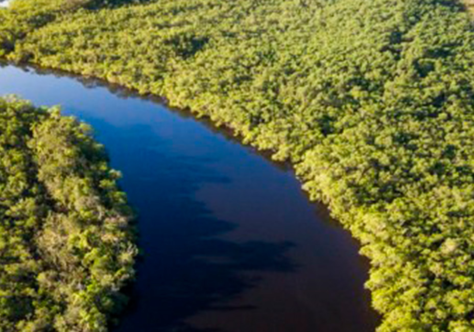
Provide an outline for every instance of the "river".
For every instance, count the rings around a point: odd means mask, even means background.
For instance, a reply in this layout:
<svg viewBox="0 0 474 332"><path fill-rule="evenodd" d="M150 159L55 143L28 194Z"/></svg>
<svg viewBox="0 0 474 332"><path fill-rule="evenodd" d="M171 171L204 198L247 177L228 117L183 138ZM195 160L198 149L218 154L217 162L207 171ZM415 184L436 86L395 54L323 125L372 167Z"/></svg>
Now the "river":
<svg viewBox="0 0 474 332"><path fill-rule="evenodd" d="M72 115L94 126L96 138L105 145L110 155L112 166L123 173L121 185L139 216L140 245L145 254L138 264L138 277L131 289L131 302L115 332L373 332L378 320L370 305L370 294L362 287L368 276L368 264L358 253L358 245L338 224L329 218L324 208L309 202L290 168L272 162L252 149L241 145L222 131L181 111L171 110L154 100L140 97L119 88L77 78L5 65L0 68L0 95L16 94L39 105L62 105L64 114Z"/></svg>

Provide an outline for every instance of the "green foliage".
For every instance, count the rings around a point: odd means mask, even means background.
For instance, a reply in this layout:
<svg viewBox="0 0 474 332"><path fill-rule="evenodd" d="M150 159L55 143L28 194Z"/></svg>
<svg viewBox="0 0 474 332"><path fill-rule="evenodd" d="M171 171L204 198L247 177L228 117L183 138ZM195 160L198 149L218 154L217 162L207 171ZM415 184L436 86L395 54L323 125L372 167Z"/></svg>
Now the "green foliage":
<svg viewBox="0 0 474 332"><path fill-rule="evenodd" d="M161 0L150 3L100 9L67 11L21 38L1 37L5 57L15 61L29 60L44 67L57 68L83 75L99 77L144 93L166 96L174 106L185 108L229 127L246 142L259 148L273 150L275 159L292 161L310 196L328 203L333 213L362 243L362 252L371 259L372 265L368 287L372 290L374 307L385 316L379 331L474 331L474 33L469 16L456 1L447 0ZM23 17L37 17L38 6L32 5L27 15L12 9L0 12L6 19L1 21L0 31L9 31L30 22ZM26 268L10 272L29 277L39 268L31 263ZM35 200L22 203L21 209L35 209ZM12 317L23 314L10 305ZM8 190L23 190L20 182ZM62 201L66 206L74 200L65 197ZM22 159L16 167L26 167Z"/></svg>
<svg viewBox="0 0 474 332"><path fill-rule="evenodd" d="M48 110L35 108L25 101L0 98L0 331L64 331L107 331L108 317L116 314L126 299L120 292L125 283L134 276L133 265L137 250L134 244L134 233L130 225L131 215L124 194L118 190L116 183L118 173L110 169L102 146L92 140L89 127L69 117L62 117L57 109Z"/></svg>

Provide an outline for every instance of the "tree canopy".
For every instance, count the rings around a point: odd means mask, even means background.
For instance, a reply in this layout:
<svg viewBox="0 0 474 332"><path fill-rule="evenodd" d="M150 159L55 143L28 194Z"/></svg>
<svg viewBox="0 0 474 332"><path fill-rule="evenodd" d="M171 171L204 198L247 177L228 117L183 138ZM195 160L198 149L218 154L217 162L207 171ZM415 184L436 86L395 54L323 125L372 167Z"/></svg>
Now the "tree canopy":
<svg viewBox="0 0 474 332"><path fill-rule="evenodd" d="M134 244L134 230L130 223L132 215L123 192L118 189L116 182L120 174L109 168L103 147L92 139L88 126L70 117L61 116L58 108L48 109L36 108L27 102L14 98L0 98L0 331L8 332L13 331L29 332L46 331L84 331L95 332L106 331L111 318L118 313L127 299L119 290L134 276L133 265L137 250Z"/></svg>
<svg viewBox="0 0 474 332"><path fill-rule="evenodd" d="M291 161L310 196L328 203L333 214L362 244L362 253L370 258L372 264L368 287L372 290L374 307L385 317L378 331L446 331L459 332L474 331L474 31L470 16L459 1L450 0L166 0L105 6L50 7L56 0L15 0L9 10L0 10L0 55L12 61L26 61L120 84L143 93L165 96L173 106L189 109L197 115L209 117L218 125L228 126L246 143L272 151L275 159Z"/></svg>

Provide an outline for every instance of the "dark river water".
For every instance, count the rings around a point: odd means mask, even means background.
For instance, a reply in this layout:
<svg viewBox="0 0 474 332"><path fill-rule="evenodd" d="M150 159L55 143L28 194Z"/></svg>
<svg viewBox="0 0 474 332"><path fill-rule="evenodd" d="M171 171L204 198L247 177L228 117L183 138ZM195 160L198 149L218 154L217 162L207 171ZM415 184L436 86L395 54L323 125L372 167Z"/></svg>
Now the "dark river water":
<svg viewBox="0 0 474 332"><path fill-rule="evenodd" d="M151 100L137 97L121 90L74 78L5 66L0 68L0 95L16 94L39 105L62 105L65 114L73 115L94 126L96 138L105 145L111 157L112 166L124 173L121 185L139 216L140 243L145 255L138 265L138 278L130 291L132 300L115 332L373 332L378 318L370 308L370 294L362 287L367 277L368 264L358 254L358 247L349 234L328 217L324 209L309 202L290 168L273 163L250 148L240 145L223 132L180 112L171 110Z"/></svg>

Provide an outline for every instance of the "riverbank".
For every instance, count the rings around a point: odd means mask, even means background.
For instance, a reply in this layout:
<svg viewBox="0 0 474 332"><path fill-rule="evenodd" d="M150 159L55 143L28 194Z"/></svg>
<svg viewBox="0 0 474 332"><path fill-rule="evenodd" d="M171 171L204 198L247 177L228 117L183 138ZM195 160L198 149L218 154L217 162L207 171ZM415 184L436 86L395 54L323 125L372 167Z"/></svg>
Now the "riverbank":
<svg viewBox="0 0 474 332"><path fill-rule="evenodd" d="M386 316L380 331L438 329L455 331L473 327L469 319L474 306L464 300L472 295L474 280L470 250L472 207L472 159L474 148L472 92L474 45L469 16L455 2L437 1L349 0L329 3L277 1L227 3L195 0L131 5L119 8L48 13L51 22L38 21L43 25L20 25L19 40L8 31L5 52L11 60L33 62L45 67L57 68L83 75L97 77L135 89L141 93L165 96L174 105L232 128L244 141L261 149L274 150L274 159L292 161L312 198L326 202L335 216L363 243L363 253L372 260L371 279L367 285L373 290L375 308Z"/></svg>

